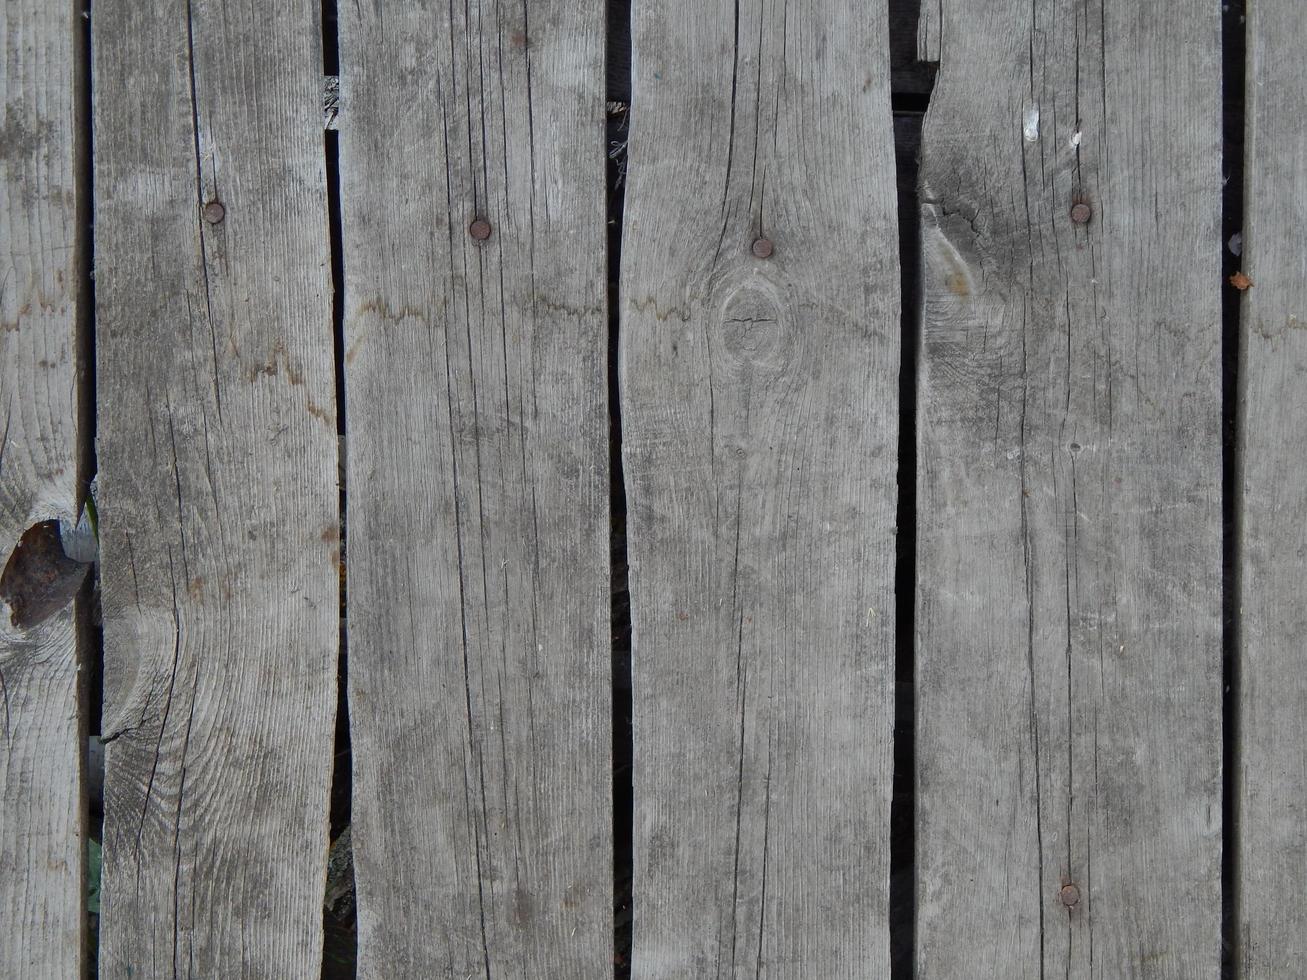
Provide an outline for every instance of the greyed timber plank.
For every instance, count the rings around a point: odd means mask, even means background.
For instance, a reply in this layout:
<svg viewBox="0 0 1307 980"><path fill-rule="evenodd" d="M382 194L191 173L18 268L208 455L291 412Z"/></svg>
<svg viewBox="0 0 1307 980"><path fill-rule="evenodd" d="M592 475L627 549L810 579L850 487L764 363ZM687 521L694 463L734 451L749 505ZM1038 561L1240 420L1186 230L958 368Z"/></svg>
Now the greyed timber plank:
<svg viewBox="0 0 1307 980"><path fill-rule="evenodd" d="M1307 681L1302 664L1307 615L1301 596L1307 565L1307 466L1300 445L1307 423L1307 269L1304 264L1307 253L1307 140L1304 71L1299 54L1307 23L1301 6L1284 0L1261 0L1248 5L1243 271L1250 281L1241 308L1238 420L1239 472L1236 488L1239 534L1237 550L1239 661L1236 877L1238 975L1246 980L1292 976L1302 971L1307 952L1307 914L1293 898L1307 869L1307 713Z"/></svg>
<svg viewBox="0 0 1307 980"><path fill-rule="evenodd" d="M363 0L340 5L342 82L341 157L348 451L349 689L354 771L353 834L359 922L361 977L607 977L612 972L613 932L604 173L604 5L570 0L393 4Z"/></svg>
<svg viewBox="0 0 1307 980"><path fill-rule="evenodd" d="M101 0L93 15L98 431L105 651L105 805L101 977L240 976L303 978L319 976L338 641L338 510L328 236L324 173L319 5L309 0L232 6L211 0L149 4Z"/></svg>
<svg viewBox="0 0 1307 980"><path fill-rule="evenodd" d="M894 640L893 586L900 319L895 174L885 5L826 0L812 4L678 0L634 8L635 75L621 286L620 382L628 506L633 645L635 852L633 976L641 978L775 976L888 977L888 883Z"/></svg>
<svg viewBox="0 0 1307 980"><path fill-rule="evenodd" d="M61 560L57 525L27 530L46 521L76 523L79 505L78 330L80 265L78 159L84 149L78 126L80 23L75 5L16 0L0 5L0 569L7 569L0 581L0 739L0 976L58 980L79 975L84 955L82 726L79 718L78 629L72 601L87 568Z"/></svg>
<svg viewBox="0 0 1307 980"><path fill-rule="evenodd" d="M1119 0L937 0L923 4L923 53L942 59L922 142L924 316L919 398L917 669L917 975L922 976L1215 978L1219 970L1221 897L1220 124L1220 10L1181 0L1145 5Z"/></svg>

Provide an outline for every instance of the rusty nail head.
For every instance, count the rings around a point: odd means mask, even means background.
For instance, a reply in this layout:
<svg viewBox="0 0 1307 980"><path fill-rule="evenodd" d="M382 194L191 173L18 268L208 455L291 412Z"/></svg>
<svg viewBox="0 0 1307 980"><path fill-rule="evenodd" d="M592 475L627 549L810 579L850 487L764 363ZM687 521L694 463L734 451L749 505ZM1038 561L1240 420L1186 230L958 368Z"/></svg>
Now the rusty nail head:
<svg viewBox="0 0 1307 980"><path fill-rule="evenodd" d="M1080 900L1080 892L1077 886L1073 883L1068 883L1063 885L1060 891L1060 899L1062 904L1068 909L1077 905Z"/></svg>
<svg viewBox="0 0 1307 980"><path fill-rule="evenodd" d="M472 222L468 230L470 235L474 240L481 241L487 240L491 234L491 226L488 221L481 219L477 219Z"/></svg>
<svg viewBox="0 0 1307 980"><path fill-rule="evenodd" d="M760 237L754 241L751 248L752 254L756 257L764 259L769 257L773 254L774 248L772 241L766 238Z"/></svg>
<svg viewBox="0 0 1307 980"><path fill-rule="evenodd" d="M1087 224L1092 216L1092 209L1086 202L1077 202L1071 209L1070 215L1073 221L1078 224Z"/></svg>
<svg viewBox="0 0 1307 980"><path fill-rule="evenodd" d="M211 224L217 224L223 221L225 217L225 207L219 200L213 200L206 203L203 208L203 216L206 221Z"/></svg>

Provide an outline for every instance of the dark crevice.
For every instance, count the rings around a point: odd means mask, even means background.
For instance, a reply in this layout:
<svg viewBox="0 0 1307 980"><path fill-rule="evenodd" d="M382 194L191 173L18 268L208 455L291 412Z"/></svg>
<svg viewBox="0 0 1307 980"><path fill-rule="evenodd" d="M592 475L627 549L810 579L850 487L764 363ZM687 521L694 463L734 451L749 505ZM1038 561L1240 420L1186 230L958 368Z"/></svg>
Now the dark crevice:
<svg viewBox="0 0 1307 980"><path fill-rule="evenodd" d="M1223 277L1222 310L1222 550L1223 774L1222 799L1222 942L1221 975L1224 980L1235 978L1238 950L1237 853L1238 697L1237 547L1239 543L1237 485L1237 405L1241 293L1229 281L1240 268L1241 237L1244 219L1244 163L1246 55L1245 0L1228 0L1223 5L1222 33L1223 55L1223 143L1222 254Z"/></svg>
<svg viewBox="0 0 1307 980"><path fill-rule="evenodd" d="M83 491L82 507L90 496L90 485L97 472L96 443L96 386L95 285L93 273L94 247L94 203L92 117L91 34L90 2L81 3L77 89L77 123L79 134L77 157L77 214L80 294L78 302L77 361L81 368L78 380L78 486ZM89 631L84 638L84 649L89 670L86 712L88 731L96 736L101 732L102 699L103 644L98 604L99 592L97 583L86 609Z"/></svg>
<svg viewBox="0 0 1307 980"><path fill-rule="evenodd" d="M890 819L889 931L892 979L907 980L914 975L916 937L915 680L916 501L917 451L916 409L922 294L919 179L919 154L924 117L933 89L936 66L916 61L917 3L894 0L890 3L891 87L897 180L899 245L901 281L901 363L899 379L899 407L895 582L895 707L893 753L894 767Z"/></svg>
<svg viewBox="0 0 1307 980"><path fill-rule="evenodd" d="M324 145L332 295L332 320L335 381L340 531L338 558L339 580L339 648L337 704L331 779L329 821L330 848L323 914L324 938L322 975L325 980L344 980L357 976L357 929L351 841L352 760L347 692L348 655L346 621L346 504L346 410L344 372L343 242L340 197L339 147L338 132L324 128ZM321 8L323 76L339 76L339 48L336 0L323 0Z"/></svg>
<svg viewBox="0 0 1307 980"><path fill-rule="evenodd" d="M904 92L894 91L891 95L891 109L896 114L912 114L925 115L932 92L928 90Z"/></svg>
<svg viewBox="0 0 1307 980"><path fill-rule="evenodd" d="M606 60L607 136L606 172L608 287L608 384L610 423L610 520L612 669L612 763L614 930L613 964L615 980L630 980L633 936L633 848L634 830L631 628L626 531L627 508L622 457L622 423L619 398L618 357L620 309L619 285L625 190L627 135L631 93L631 0L608 0Z"/></svg>
<svg viewBox="0 0 1307 980"><path fill-rule="evenodd" d="M918 155L923 117L920 113L894 113L894 128L897 174L899 243L901 274L901 364L899 380L899 413L897 526L895 572L895 695L893 791L890 814L890 882L889 886L891 975L896 980L912 977L915 942L915 808L914 631L916 523L916 393L921 297L921 253L918 190Z"/></svg>
<svg viewBox="0 0 1307 980"><path fill-rule="evenodd" d="M96 470L96 376L94 250L94 183L93 178L91 0L81 0L74 5L78 12L75 69L75 124L77 131L75 158L78 298L76 319L77 409L79 506L87 507ZM99 894L98 862L89 861L92 847L98 856L103 824L103 753L100 739L103 709L103 637L99 605L98 562L86 578L76 604L78 655L82 667L79 694L79 744L86 747L82 755L83 824L83 879L87 896L81 975L93 978L98 976Z"/></svg>

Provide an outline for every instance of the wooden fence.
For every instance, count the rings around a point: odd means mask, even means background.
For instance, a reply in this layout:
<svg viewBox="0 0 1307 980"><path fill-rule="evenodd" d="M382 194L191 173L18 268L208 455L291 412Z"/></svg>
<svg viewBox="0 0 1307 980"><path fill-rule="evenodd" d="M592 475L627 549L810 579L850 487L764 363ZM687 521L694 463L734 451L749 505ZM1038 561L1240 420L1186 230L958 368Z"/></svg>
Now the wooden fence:
<svg viewBox="0 0 1307 980"><path fill-rule="evenodd" d="M341 2L7 0L0 8L0 319L0 977L505 978L1289 978L1307 975L1307 670L1307 456L1307 89L1301 64L1307 11L1293 1L1163 0L926 0L921 4L773 0Z"/></svg>

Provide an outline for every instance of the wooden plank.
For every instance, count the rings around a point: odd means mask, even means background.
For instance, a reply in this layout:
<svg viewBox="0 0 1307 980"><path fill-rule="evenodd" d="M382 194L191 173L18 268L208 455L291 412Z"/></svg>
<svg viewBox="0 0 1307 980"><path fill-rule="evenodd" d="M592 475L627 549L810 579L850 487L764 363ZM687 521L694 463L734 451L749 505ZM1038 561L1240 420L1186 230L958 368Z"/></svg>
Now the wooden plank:
<svg viewBox="0 0 1307 980"><path fill-rule="evenodd" d="M925 95L930 92L934 78L934 67L917 60L918 40L918 7L924 0L888 0L891 89L895 95ZM629 19L632 0L607 0L609 23L606 58L608 99L629 104L631 98L630 47Z"/></svg>
<svg viewBox="0 0 1307 980"><path fill-rule="evenodd" d="M0 5L0 211L0 569L6 570L0 581L0 775L0 976L58 980L80 975L84 947L82 725L79 715L78 629L71 598L85 575L85 566L73 566L61 575L57 529L51 526L24 537L28 528L46 521L76 521L79 505L79 287L81 279L79 156L84 147L78 131L79 25L74 4L50 5L37 0L16 0ZM30 585L52 572L59 587L34 605Z"/></svg>
<svg viewBox="0 0 1307 980"><path fill-rule="evenodd" d="M105 649L105 805L101 977L190 975L319 976L338 638L336 438L322 118L322 63L317 0L232 7L213 0L176 0L152 5L108 0L96 4L93 27L99 465Z"/></svg>
<svg viewBox="0 0 1307 980"><path fill-rule="evenodd" d="M350 709L354 768L353 833L359 916L359 974L364 977L602 977L611 975L613 954L604 165L603 6L562 1L452 4L341 4L341 157L347 349ZM487 222L482 240L469 231L475 221Z"/></svg>
<svg viewBox="0 0 1307 980"><path fill-rule="evenodd" d="M922 150L924 317L919 399L917 666L918 976L1214 978L1219 972L1221 896L1220 395L1220 12L1216 5L1004 0L983 5L942 0L924 7L943 64L926 119Z"/></svg>
<svg viewBox="0 0 1307 980"><path fill-rule="evenodd" d="M1300 47L1304 26L1302 7L1284 0L1249 3L1247 26L1247 103L1242 267L1252 285L1246 289L1241 307L1237 479L1238 706L1236 792L1236 953L1240 977L1249 980L1297 975L1307 954L1307 914L1293 898L1307 869L1307 826L1302 811L1307 789L1307 686L1302 667L1303 638L1307 635L1307 616L1298 593L1307 567L1307 503L1303 497L1307 465L1297 447L1307 422L1307 395L1301 382L1307 367L1307 231L1307 133Z"/></svg>
<svg viewBox="0 0 1307 980"><path fill-rule="evenodd" d="M635 978L729 976L888 977L888 842L893 711L893 586L900 308L886 6L830 0L798 6L681 0L663 5L637 5L633 30L636 74L622 273L621 384L631 577L635 767ZM758 238L775 246L768 259L753 252Z"/></svg>

